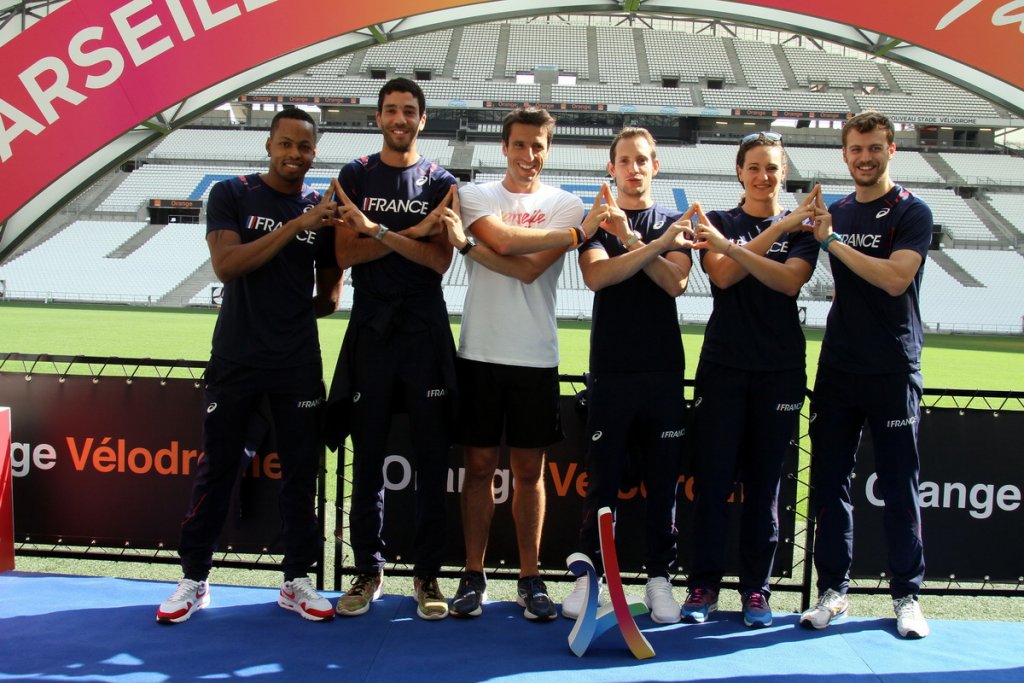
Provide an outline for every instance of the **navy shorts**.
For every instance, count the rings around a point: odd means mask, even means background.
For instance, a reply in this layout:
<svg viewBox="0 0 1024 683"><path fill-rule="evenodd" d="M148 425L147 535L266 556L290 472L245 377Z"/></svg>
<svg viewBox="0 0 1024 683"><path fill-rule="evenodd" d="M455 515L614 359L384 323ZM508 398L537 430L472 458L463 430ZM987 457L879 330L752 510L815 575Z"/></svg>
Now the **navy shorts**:
<svg viewBox="0 0 1024 683"><path fill-rule="evenodd" d="M544 448L564 439L559 411L560 391L557 368L537 368L498 364L456 358L456 368L459 386L459 413L456 441L464 446L493 447L500 445L504 433L506 445L516 448Z"/></svg>

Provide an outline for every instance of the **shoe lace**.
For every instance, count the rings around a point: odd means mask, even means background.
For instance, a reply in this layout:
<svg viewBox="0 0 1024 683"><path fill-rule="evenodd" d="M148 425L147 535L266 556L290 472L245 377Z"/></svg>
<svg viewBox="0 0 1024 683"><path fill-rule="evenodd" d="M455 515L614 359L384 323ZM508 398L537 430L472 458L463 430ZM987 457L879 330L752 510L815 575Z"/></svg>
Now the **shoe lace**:
<svg viewBox="0 0 1024 683"><path fill-rule="evenodd" d="M710 592L708 589L702 588L692 588L689 592L686 603L691 605L700 604L708 600Z"/></svg>
<svg viewBox="0 0 1024 683"><path fill-rule="evenodd" d="M816 607L821 609L830 610L837 605L842 600L842 595L832 589L828 589L825 593L821 595L817 604Z"/></svg>
<svg viewBox="0 0 1024 683"><path fill-rule="evenodd" d="M320 595L313 586L309 577L299 577L292 580L292 585L297 594L301 594L302 597L309 601L318 600L320 599Z"/></svg>
<svg viewBox="0 0 1024 683"><path fill-rule="evenodd" d="M657 581L649 584L649 591L658 595L666 595L671 596L672 592L671 582L663 581Z"/></svg>
<svg viewBox="0 0 1024 683"><path fill-rule="evenodd" d="M895 609L896 613L899 618L916 618L916 602L911 595L900 599L896 603Z"/></svg>
<svg viewBox="0 0 1024 683"><path fill-rule="evenodd" d="M370 574L358 574L353 580L347 594L353 596L363 595L365 593L372 592L371 587L378 577Z"/></svg>
<svg viewBox="0 0 1024 683"><path fill-rule="evenodd" d="M169 601L181 601L195 594L198 590L199 582L188 579L180 579L176 589Z"/></svg>
<svg viewBox="0 0 1024 683"><path fill-rule="evenodd" d="M547 598L547 593L546 586L540 577L534 576L536 577L531 577L525 581L523 587L525 592L529 595L534 598L542 597Z"/></svg>
<svg viewBox="0 0 1024 683"><path fill-rule="evenodd" d="M431 600L445 600L439 588L436 578L423 579L420 585L420 590L424 598Z"/></svg>
<svg viewBox="0 0 1024 683"><path fill-rule="evenodd" d="M764 596L761 592L756 591L749 593L746 597L745 602L748 607L755 609L765 609L767 606L767 602Z"/></svg>

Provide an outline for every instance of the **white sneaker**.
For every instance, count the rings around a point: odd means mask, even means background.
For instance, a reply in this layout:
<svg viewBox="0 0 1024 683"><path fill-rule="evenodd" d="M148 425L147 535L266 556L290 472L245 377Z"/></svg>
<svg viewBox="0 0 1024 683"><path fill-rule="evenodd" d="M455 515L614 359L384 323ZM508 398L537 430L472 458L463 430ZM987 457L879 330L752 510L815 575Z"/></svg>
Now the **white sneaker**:
<svg viewBox="0 0 1024 683"><path fill-rule="evenodd" d="M563 601L561 607L561 613L563 617L575 620L583 609L587 586L589 579L588 575L584 575L577 577L573 590ZM608 603L608 598L604 591L605 588L603 580L598 581L598 606Z"/></svg>
<svg viewBox="0 0 1024 683"><path fill-rule="evenodd" d="M924 617L916 596L907 596L903 598L892 600L897 620L897 629L900 636L909 639L917 639L927 637L931 631Z"/></svg>
<svg viewBox="0 0 1024 683"><path fill-rule="evenodd" d="M648 580L645 587L644 602L650 610L651 619L655 622L661 624L672 624L677 623L681 620L680 605L675 599L672 593L672 585L666 577L655 577Z"/></svg>
<svg viewBox="0 0 1024 683"><path fill-rule="evenodd" d="M308 576L303 576L282 583L278 598L278 605L283 608L295 611L305 619L315 621L333 620L335 612L330 602L321 596L313 586L311 580Z"/></svg>
<svg viewBox="0 0 1024 683"><path fill-rule="evenodd" d="M847 615L849 603L846 596L828 588L820 597L816 605L801 614L800 621L801 626L817 629L823 629L833 621L841 619Z"/></svg>
<svg viewBox="0 0 1024 683"><path fill-rule="evenodd" d="M210 591L207 581L196 581L184 578L179 581L176 589L173 594L158 607L156 620L161 623L178 623L186 621L191 617L193 613L208 606L210 602Z"/></svg>

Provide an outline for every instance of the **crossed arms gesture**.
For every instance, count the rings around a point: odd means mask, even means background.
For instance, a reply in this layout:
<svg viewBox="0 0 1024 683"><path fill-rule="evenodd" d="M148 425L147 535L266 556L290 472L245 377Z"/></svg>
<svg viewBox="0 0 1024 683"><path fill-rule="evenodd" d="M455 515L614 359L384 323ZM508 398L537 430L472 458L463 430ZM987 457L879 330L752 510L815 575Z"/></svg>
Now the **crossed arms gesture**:
<svg viewBox="0 0 1024 683"><path fill-rule="evenodd" d="M335 250L339 265L343 268L375 260L394 252L410 260L442 274L446 272L451 262L452 252L446 233L441 229L440 219L444 211L450 204L457 191L453 183L442 201L417 224L401 231L393 231L369 219L344 191L337 179L333 179L331 186L338 199L337 210L339 228L336 232Z"/></svg>
<svg viewBox="0 0 1024 683"><path fill-rule="evenodd" d="M681 296L687 285L691 261L689 256L676 250L693 246L692 240L694 233L691 222L694 211L693 206L653 241L645 243L630 229L627 215L618 205L608 185L604 184L591 212L596 217L595 211L603 198L607 217L600 221L600 227L616 237L626 246L627 252L611 258L605 250L591 249L580 254L580 267L585 282L592 292L622 282L642 270L660 287L672 297Z"/></svg>

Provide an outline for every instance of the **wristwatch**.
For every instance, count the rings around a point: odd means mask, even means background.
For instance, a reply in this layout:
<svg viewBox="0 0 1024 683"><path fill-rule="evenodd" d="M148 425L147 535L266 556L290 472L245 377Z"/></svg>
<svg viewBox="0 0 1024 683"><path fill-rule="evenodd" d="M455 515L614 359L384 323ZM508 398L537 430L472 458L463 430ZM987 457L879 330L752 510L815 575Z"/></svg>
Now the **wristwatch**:
<svg viewBox="0 0 1024 683"><path fill-rule="evenodd" d="M635 231L631 231L630 235L627 239L623 244L628 250L629 248L640 240L640 236L639 232Z"/></svg>
<svg viewBox="0 0 1024 683"><path fill-rule="evenodd" d="M819 245L822 251L827 252L829 251L829 245L833 242L839 239L838 235L834 233L831 233L824 239L819 243Z"/></svg>
<svg viewBox="0 0 1024 683"><path fill-rule="evenodd" d="M389 228L382 224L380 224L377 233L373 236L376 241L382 241L387 232L389 232Z"/></svg>
<svg viewBox="0 0 1024 683"><path fill-rule="evenodd" d="M466 235L466 244L459 249L459 253L464 256L473 248L478 245L476 241L472 235Z"/></svg>

